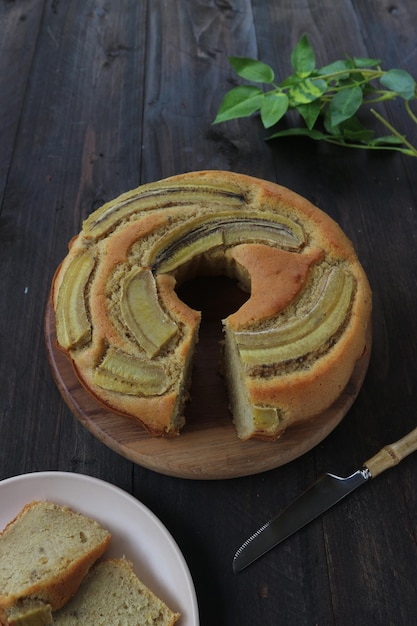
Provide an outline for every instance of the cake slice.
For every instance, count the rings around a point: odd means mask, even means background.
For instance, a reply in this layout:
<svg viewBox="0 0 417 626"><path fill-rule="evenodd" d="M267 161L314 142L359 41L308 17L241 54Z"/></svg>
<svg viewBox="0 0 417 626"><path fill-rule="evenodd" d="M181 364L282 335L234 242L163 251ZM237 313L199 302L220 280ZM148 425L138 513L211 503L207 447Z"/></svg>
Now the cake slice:
<svg viewBox="0 0 417 626"><path fill-rule="evenodd" d="M51 612L62 607L74 594L93 563L103 554L111 539L111 534L95 521L64 507L45 500L29 502L0 534L0 624L7 626L41 626L52 623Z"/></svg>
<svg viewBox="0 0 417 626"><path fill-rule="evenodd" d="M133 571L130 562L124 559L109 559L98 563L85 578L78 592L61 610L54 614L54 623L58 626L71 626L79 624L86 626L114 626L122 624L129 626L171 626L179 619L180 615L172 611L152 592L139 580Z"/></svg>

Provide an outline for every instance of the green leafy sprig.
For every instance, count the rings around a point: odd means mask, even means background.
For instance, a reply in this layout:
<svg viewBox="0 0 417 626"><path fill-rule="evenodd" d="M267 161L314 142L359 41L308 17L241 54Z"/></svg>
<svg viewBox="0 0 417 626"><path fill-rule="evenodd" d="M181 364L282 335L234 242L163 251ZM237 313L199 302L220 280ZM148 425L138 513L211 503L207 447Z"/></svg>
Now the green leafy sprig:
<svg viewBox="0 0 417 626"><path fill-rule="evenodd" d="M401 69L382 70L380 59L347 57L320 68L316 67L315 55L306 35L303 35L291 54L291 63L294 73L276 85L274 70L263 62L244 57L230 57L229 61L238 76L253 84L243 84L232 89L225 95L213 124L259 114L264 128L268 129L275 125L291 110L297 110L305 125L275 132L267 139L289 136L303 136L341 146L366 149L395 150L409 156L417 157L417 149L392 124L373 108L374 104L400 98L404 101L405 111L417 126L417 118L409 103L417 97L416 81L409 73ZM364 126L356 114L365 105L369 106L372 114L391 134L376 137L374 130Z"/></svg>

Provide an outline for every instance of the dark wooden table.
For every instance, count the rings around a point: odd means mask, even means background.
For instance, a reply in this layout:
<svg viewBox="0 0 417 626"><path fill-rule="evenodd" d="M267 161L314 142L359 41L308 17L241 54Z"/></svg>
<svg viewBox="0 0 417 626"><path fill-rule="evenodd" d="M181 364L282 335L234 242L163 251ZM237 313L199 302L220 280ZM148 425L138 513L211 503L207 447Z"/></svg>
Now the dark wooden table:
<svg viewBox="0 0 417 626"><path fill-rule="evenodd" d="M272 64L280 78L290 73L289 54L301 35L307 33L321 65L347 55L382 58L385 68L400 67L417 76L417 3L413 0L338 0L183 0L117 0L4 0L0 6L0 294L0 479L33 471L62 470L97 476L129 492L153 511L173 534L188 564L196 587L202 625L415 625L417 618L417 456L412 456L359 491L240 574L232 574L232 555L243 540L325 470L346 476L383 446L413 430L417 421L417 233L416 160L402 155L339 149L301 139L267 143L257 118L212 127L219 102L236 79L227 61L228 55L251 56ZM370 280L374 292L373 351L366 380L356 402L340 425L316 448L288 464L261 474L227 480L191 480L172 477L137 466L101 443L75 419L56 388L46 356L43 321L52 275L84 218L100 204L137 185L187 170L218 169L238 171L282 183L310 199L337 220L353 241ZM399 103L388 110L398 127L415 141L416 131Z"/></svg>

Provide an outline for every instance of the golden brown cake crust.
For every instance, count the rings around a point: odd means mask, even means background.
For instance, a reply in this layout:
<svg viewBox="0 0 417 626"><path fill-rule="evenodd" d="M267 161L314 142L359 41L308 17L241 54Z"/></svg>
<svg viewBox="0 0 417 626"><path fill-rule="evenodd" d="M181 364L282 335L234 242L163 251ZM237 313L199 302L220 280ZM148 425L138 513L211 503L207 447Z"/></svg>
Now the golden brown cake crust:
<svg viewBox="0 0 417 626"><path fill-rule="evenodd" d="M86 315L92 328L80 334L80 345L58 339L58 345L69 357L82 384L100 402L114 411L138 420L153 435L177 435L184 424L182 412L190 373L190 361L197 338L200 315L179 300L175 291L176 282L199 274L200 263L213 266L213 273L226 273L250 288L251 296L241 308L224 320L226 335L239 341L239 334L292 321L298 306L303 316L309 307L309 290L332 270L348 276L351 293L344 319L320 347L297 359L302 365L296 367L296 358L262 365L254 357L254 352L247 351L248 361L243 366L247 402L276 410L278 426L270 430L255 426L240 438L256 437L274 439L293 423L313 417L332 404L347 385L356 362L367 348L366 336L371 314L371 289L351 243L336 222L304 198L283 186L244 175L221 171L200 171L176 176L132 190L104 206L89 217L79 235L72 240L68 255L56 272L52 288L52 301L57 317L57 326L66 309L58 303L74 261L94 252L94 268L86 283ZM159 343L150 357L138 334L132 341L135 324L125 328L126 313L120 312L122 300L128 301L126 276L140 270L142 278L153 281L158 300L158 315L175 328L167 339ZM119 356L126 355L143 363L143 357L165 371L158 373L161 391L155 394L124 392L128 385L136 386L138 381L115 383L116 389L97 382L97 373L110 347ZM251 238L249 227L251 220L260 227L261 239ZM242 238L234 237L234 222L241 222ZM181 244L182 240L193 253L182 257ZM124 367L118 360L111 373ZM300 336L296 350L307 341ZM245 347L237 349L244 362Z"/></svg>

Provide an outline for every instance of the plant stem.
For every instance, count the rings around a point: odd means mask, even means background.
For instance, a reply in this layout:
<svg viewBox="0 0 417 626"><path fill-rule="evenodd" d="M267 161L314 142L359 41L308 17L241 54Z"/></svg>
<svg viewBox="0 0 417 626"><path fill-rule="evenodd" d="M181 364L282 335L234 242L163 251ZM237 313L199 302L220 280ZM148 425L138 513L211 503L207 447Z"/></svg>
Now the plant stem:
<svg viewBox="0 0 417 626"><path fill-rule="evenodd" d="M371 113L395 136L399 138L403 143L406 146L413 152L413 156L417 157L417 149L402 135L381 115L373 109L371 109ZM414 115L411 116L414 118Z"/></svg>
<svg viewBox="0 0 417 626"><path fill-rule="evenodd" d="M313 80L318 79L322 79L327 81L337 79L343 76L355 74L359 74L364 76L367 75L367 80L364 82L369 82L369 81L383 76L386 72L382 70L376 70L356 68L352 68L348 69L340 70L339 71L326 74L320 74L316 76L309 77Z"/></svg>
<svg viewBox="0 0 417 626"><path fill-rule="evenodd" d="M413 121L417 124L417 118L413 112L411 108L410 103L407 99L405 102L405 106L408 114Z"/></svg>
<svg viewBox="0 0 417 626"><path fill-rule="evenodd" d="M373 146L369 145L352 143L348 143L342 140L333 139L328 136L323 136L321 140L333 145L337 145L341 147L348 148L367 150L390 151L404 152L404 149L395 146L383 145ZM417 152L412 145L410 149L412 153L408 152L406 153L410 156L417 156Z"/></svg>

